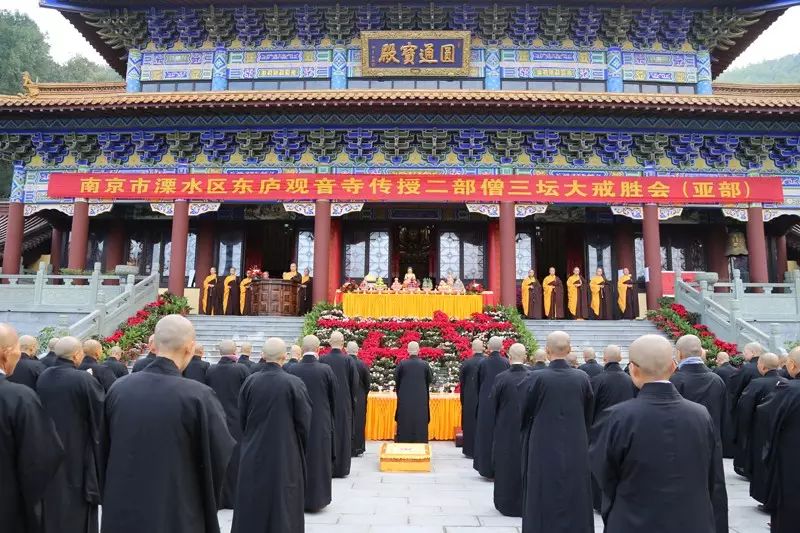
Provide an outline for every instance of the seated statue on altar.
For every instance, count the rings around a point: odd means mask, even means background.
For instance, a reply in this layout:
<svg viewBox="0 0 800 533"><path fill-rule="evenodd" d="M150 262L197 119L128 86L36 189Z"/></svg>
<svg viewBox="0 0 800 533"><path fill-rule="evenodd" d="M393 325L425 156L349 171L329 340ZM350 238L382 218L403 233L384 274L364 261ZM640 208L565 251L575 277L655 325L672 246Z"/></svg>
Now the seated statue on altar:
<svg viewBox="0 0 800 533"><path fill-rule="evenodd" d="M466 289L463 283L459 278L455 278L455 280L452 286L452 289L454 293L459 294L464 294L466 293Z"/></svg>
<svg viewBox="0 0 800 533"><path fill-rule="evenodd" d="M363 279L358 288L362 291L374 291L376 288L376 278L372 273L368 273Z"/></svg>
<svg viewBox="0 0 800 533"><path fill-rule="evenodd" d="M404 276L404 280L403 285L407 287L411 282L417 283L416 282L416 277L413 271L413 268L409 266L405 275Z"/></svg>
<svg viewBox="0 0 800 533"><path fill-rule="evenodd" d="M447 282L447 281L448 280L442 279L439 284L437 288L438 293L448 294L452 292L452 285Z"/></svg>
<svg viewBox="0 0 800 533"><path fill-rule="evenodd" d="M289 281L295 281L299 283L302 281L302 275L298 272L296 263L291 263L290 266L289 272L284 272L282 276L284 280Z"/></svg>
<svg viewBox="0 0 800 533"><path fill-rule="evenodd" d="M399 282L399 278L395 277L393 282L391 286L391 290L395 292L399 292L403 289L403 285Z"/></svg>
<svg viewBox="0 0 800 533"><path fill-rule="evenodd" d="M448 272L446 279L447 284L452 288L454 286L455 280L454 274L452 272Z"/></svg>
<svg viewBox="0 0 800 533"><path fill-rule="evenodd" d="M382 277L378 276L375 285L375 289L382 292L383 291L387 289L387 287Z"/></svg>

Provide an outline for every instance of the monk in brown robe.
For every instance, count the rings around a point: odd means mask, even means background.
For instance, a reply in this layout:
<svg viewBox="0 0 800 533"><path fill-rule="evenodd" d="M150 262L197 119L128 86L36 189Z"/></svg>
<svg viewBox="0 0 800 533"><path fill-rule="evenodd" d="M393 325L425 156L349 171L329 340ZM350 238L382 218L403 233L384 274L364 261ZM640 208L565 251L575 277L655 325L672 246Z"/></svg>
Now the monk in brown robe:
<svg viewBox="0 0 800 533"><path fill-rule="evenodd" d="M605 276L602 268L598 268L595 275L591 279L589 285L590 298L589 313L590 318L597 320L608 320L613 318L612 305L611 288Z"/></svg>
<svg viewBox="0 0 800 533"><path fill-rule="evenodd" d="M635 281L632 277L628 268L623 268L623 274L619 279L617 283L618 295L618 307L621 319L634 319L638 317L639 313L638 294Z"/></svg>
<svg viewBox="0 0 800 533"><path fill-rule="evenodd" d="M251 270L248 270L245 277L239 285L240 313L243 317L251 314L252 296L252 290L253 274Z"/></svg>
<svg viewBox="0 0 800 533"><path fill-rule="evenodd" d="M533 270L529 270L528 275L522 282L521 287L521 297L523 313L526 318L533 319L540 319L543 317L542 308L542 287L536 278Z"/></svg>
<svg viewBox="0 0 800 533"><path fill-rule="evenodd" d="M202 283L202 289L200 307L201 314L212 315L217 314L216 312L215 299L217 294L216 287L218 280L216 268L212 267L209 272L209 275L205 277Z"/></svg>
<svg viewBox="0 0 800 533"><path fill-rule="evenodd" d="M284 272L282 276L284 280L289 281L295 281L301 284L302 278L300 273L298 272L296 263L291 263L290 266L289 272Z"/></svg>
<svg viewBox="0 0 800 533"><path fill-rule="evenodd" d="M585 279L581 276L579 267L574 267L572 275L567 278L567 306L571 317L578 320L583 320L588 318L588 309L587 286Z"/></svg>
<svg viewBox="0 0 800 533"><path fill-rule="evenodd" d="M223 284L224 285L223 300L223 310L225 315L240 315L239 278L236 272L236 268L231 267L229 271L229 275L225 277Z"/></svg>
<svg viewBox="0 0 800 533"><path fill-rule="evenodd" d="M300 314L303 315L311 310L312 304L312 290L313 278L311 277L309 268L305 268L301 279L300 296Z"/></svg>
<svg viewBox="0 0 800 533"><path fill-rule="evenodd" d="M564 319L564 296L563 283L555 274L555 268L550 266L548 276L545 277L542 282L544 316L549 319Z"/></svg>

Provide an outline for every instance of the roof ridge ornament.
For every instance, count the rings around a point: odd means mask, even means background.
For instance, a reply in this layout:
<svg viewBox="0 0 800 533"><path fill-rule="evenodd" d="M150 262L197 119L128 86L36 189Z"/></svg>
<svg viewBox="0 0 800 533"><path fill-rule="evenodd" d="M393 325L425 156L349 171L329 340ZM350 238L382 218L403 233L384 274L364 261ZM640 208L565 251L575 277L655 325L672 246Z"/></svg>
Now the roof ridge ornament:
<svg viewBox="0 0 800 533"><path fill-rule="evenodd" d="M37 83L33 81L29 72L25 70L22 74L22 87L25 92L17 94L21 97L34 98L38 97L40 93L40 89Z"/></svg>

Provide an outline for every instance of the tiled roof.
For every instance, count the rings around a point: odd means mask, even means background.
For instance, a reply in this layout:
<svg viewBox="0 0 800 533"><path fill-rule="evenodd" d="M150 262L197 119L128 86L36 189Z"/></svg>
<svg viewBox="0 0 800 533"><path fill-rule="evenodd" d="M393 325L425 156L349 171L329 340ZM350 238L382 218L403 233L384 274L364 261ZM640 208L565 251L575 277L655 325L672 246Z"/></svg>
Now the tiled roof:
<svg viewBox="0 0 800 533"><path fill-rule="evenodd" d="M122 84L104 84L105 90L91 90L89 85L62 85L58 91L54 84L50 84L34 95L0 96L0 114L67 111L76 112L155 110L160 109L202 109L292 107L310 108L319 106L362 107L377 105L384 107L511 107L556 109L561 108L590 110L597 109L625 112L636 110L650 112L787 114L800 112L800 87L783 87L780 94L755 87L724 85L718 86L718 94L705 96L687 95L609 93L460 90L449 91L411 90L325 90L303 91L245 91L146 93L125 93Z"/></svg>

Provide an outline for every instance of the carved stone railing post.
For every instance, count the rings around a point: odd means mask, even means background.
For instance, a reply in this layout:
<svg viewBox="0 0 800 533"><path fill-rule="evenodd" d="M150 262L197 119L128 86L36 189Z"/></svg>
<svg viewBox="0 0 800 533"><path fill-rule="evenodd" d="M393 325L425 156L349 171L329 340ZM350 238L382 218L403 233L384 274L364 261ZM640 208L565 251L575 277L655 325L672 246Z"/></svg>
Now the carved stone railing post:
<svg viewBox="0 0 800 533"><path fill-rule="evenodd" d="M728 338L733 337L737 339L737 343L740 342L739 335L738 321L741 319L741 300L735 299L730 299L729 316L729 323Z"/></svg>
<svg viewBox="0 0 800 533"><path fill-rule="evenodd" d="M795 314L800 316L800 271L794 271L790 272L787 272L788 281L792 284L792 290L794 295L795 307Z"/></svg>
<svg viewBox="0 0 800 533"><path fill-rule="evenodd" d="M89 306L93 308L97 305L97 295L100 286L101 266L100 262L95 262L93 270L89 281L90 289L89 302Z"/></svg>
<svg viewBox="0 0 800 533"><path fill-rule="evenodd" d="M33 304L39 306L42 302L42 297L46 281L45 266L47 266L43 263L40 263L37 271L35 280L34 285L34 293Z"/></svg>
<svg viewBox="0 0 800 533"><path fill-rule="evenodd" d="M736 300L740 300L743 298L744 292L743 282L741 278L741 273L739 269L733 269L733 293L732 298Z"/></svg>
<svg viewBox="0 0 800 533"><path fill-rule="evenodd" d="M769 350L774 353L779 354L782 346L780 329L780 325L776 323L770 323L769 328Z"/></svg>

